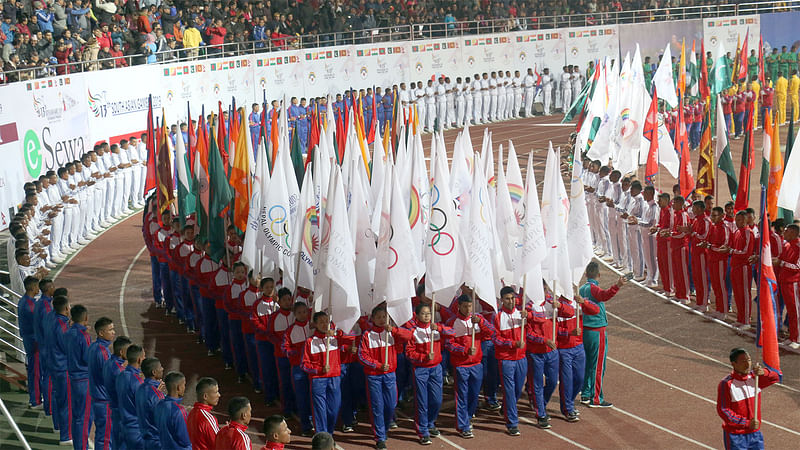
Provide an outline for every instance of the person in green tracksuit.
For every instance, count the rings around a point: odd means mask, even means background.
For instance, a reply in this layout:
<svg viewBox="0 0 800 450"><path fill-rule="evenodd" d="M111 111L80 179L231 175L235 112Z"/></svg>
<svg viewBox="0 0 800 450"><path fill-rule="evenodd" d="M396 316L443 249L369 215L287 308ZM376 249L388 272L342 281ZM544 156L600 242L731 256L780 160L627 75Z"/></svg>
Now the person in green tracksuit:
<svg viewBox="0 0 800 450"><path fill-rule="evenodd" d="M777 80L777 76L779 69L779 62L780 56L777 48L773 48L772 53L768 55L765 59L766 70L769 74L771 80Z"/></svg>
<svg viewBox="0 0 800 450"><path fill-rule="evenodd" d="M790 51L785 58L788 60L788 68L790 75L794 70L798 70L798 65L797 46L793 44Z"/></svg>
<svg viewBox="0 0 800 450"><path fill-rule="evenodd" d="M599 312L593 315L585 314L583 320L583 335L584 349L586 357L585 374L581 396L581 403L593 408L607 408L614 405L604 399L602 387L606 364L607 348L606 328L608 323L606 315L605 302L614 297L626 281L626 277L620 277L617 282L608 289L604 290L598 286L599 267L597 262L592 261L587 266L585 272L587 282L579 288L579 296L599 306Z"/></svg>
<svg viewBox="0 0 800 450"><path fill-rule="evenodd" d="M789 72L789 64L790 62L789 53L786 46L782 46L782 50L779 56L778 65L778 71L784 74L784 76L788 76Z"/></svg>
<svg viewBox="0 0 800 450"><path fill-rule="evenodd" d="M711 51L706 51L706 60L708 79L709 86L713 86L714 82L714 59Z"/></svg>
<svg viewBox="0 0 800 450"><path fill-rule="evenodd" d="M643 63L643 69L645 81L646 88L648 92L652 92L651 91L652 78L654 73L653 65L650 61L650 56L646 56Z"/></svg>
<svg viewBox="0 0 800 450"><path fill-rule="evenodd" d="M751 50L750 56L748 58L748 78L752 79L752 77L758 75L758 58L756 54L755 50Z"/></svg>

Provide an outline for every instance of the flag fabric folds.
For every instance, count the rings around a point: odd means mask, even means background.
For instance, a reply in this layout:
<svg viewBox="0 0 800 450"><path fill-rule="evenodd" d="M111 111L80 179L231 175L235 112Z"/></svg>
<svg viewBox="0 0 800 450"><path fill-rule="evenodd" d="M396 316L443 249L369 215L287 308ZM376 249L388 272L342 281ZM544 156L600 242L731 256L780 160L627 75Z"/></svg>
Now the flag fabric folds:
<svg viewBox="0 0 800 450"><path fill-rule="evenodd" d="M770 239L761 239L760 260L760 272L758 288L758 315L756 345L762 349L763 363L771 370L778 372L781 376L778 336L780 321L778 314L778 288L777 281L772 264L772 257ZM767 187L761 186L761 236L769 236L771 230L765 214L766 210L766 195Z"/></svg>

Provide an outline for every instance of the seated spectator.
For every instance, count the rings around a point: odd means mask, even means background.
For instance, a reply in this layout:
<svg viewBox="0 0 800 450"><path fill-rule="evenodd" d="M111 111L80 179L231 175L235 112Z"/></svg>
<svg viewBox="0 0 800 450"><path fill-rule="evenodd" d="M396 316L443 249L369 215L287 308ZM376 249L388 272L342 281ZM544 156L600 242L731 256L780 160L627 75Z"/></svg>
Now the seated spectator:
<svg viewBox="0 0 800 450"><path fill-rule="evenodd" d="M110 51L110 56L114 58L114 67L127 67L128 65L127 60L125 59L119 43L114 43L113 47Z"/></svg>

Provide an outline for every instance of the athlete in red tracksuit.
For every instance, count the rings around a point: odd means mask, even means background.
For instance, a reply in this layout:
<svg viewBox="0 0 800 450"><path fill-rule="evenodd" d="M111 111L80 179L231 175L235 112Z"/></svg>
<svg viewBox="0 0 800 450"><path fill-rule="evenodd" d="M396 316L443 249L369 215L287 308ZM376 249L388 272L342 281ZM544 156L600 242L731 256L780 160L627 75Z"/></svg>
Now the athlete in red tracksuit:
<svg viewBox="0 0 800 450"><path fill-rule="evenodd" d="M397 403L397 393L395 372L397 367L397 352L402 350L402 344L411 339L412 333L406 329L392 326L388 324L388 315L384 306L378 306L373 309L371 316L372 326L366 329L362 335L358 354L366 375L367 394L373 431L378 449L386 448L387 431L390 423L393 419L394 413Z"/></svg>
<svg viewBox="0 0 800 450"><path fill-rule="evenodd" d="M673 215L672 228L670 231L670 250L673 282L675 289L674 293L677 300L688 304L689 300L689 279L688 270L689 258L688 251L689 242L688 240L690 234L686 231L690 224L688 214L684 208L684 198L679 196L673 199Z"/></svg>
<svg viewBox="0 0 800 450"><path fill-rule="evenodd" d="M723 419L724 448L729 449L764 449L763 437L760 431L762 413L761 390L779 381L779 373L762 367L758 363L752 368L749 354L743 348L738 348L731 351L730 356L733 371L719 383L717 397L717 413ZM754 389L755 375L758 375L758 390ZM753 417L757 406L758 417Z"/></svg>
<svg viewBox="0 0 800 450"><path fill-rule="evenodd" d="M440 434L435 425L440 409L442 401L443 375L442 358L442 344L445 336L452 336L452 330L434 322L430 304L419 302L415 308L415 318L403 326L412 332L412 336L405 349L406 356L413 366L413 371L415 399L415 425L416 431L422 445L431 445L430 436L436 436Z"/></svg>
<svg viewBox="0 0 800 450"><path fill-rule="evenodd" d="M233 280L230 287L226 292L223 304L225 315L225 320L220 320L221 326L227 328L229 339L229 343L233 355L234 367L237 373L239 383L244 382L244 377L248 369L248 365L243 330L243 319L238 308L240 294L249 287L247 267L241 262L237 262L233 264Z"/></svg>
<svg viewBox="0 0 800 450"><path fill-rule="evenodd" d="M296 411L296 403L292 385L291 366L289 360L282 347L285 334L288 328L294 323L295 319L292 309L293 296L291 291L287 288L280 288L278 291L278 304L279 308L270 316L267 335L271 340L274 350L274 355L276 362L280 392L280 398L282 405L282 409L284 416L288 416Z"/></svg>
<svg viewBox="0 0 800 450"><path fill-rule="evenodd" d="M752 280L751 259L755 254L755 240L752 232L746 225L746 211L738 211L735 217L737 231L733 234L730 245L731 263L731 280L735 302L737 307L737 325L746 329L750 327L751 288Z"/></svg>
<svg viewBox="0 0 800 450"><path fill-rule="evenodd" d="M255 338L255 329L252 321L255 314L255 305L261 296L261 292L258 286L258 282L251 271L249 287L241 293L236 304L236 308L237 312L241 318L241 327L244 340L244 349L247 360L247 364L248 372L252 380L255 393L261 393L261 380Z"/></svg>
<svg viewBox="0 0 800 450"><path fill-rule="evenodd" d="M213 407L217 405L220 399L220 395L217 381L212 378L207 377L199 379L196 387L197 401L188 415L187 422L187 428L193 449L200 450L213 450L216 437L219 431L219 426L216 418L212 413Z"/></svg>
<svg viewBox="0 0 800 450"><path fill-rule="evenodd" d="M787 317L789 324L789 339L793 342L789 345L795 349L800 348L800 344L798 344L798 336L800 328L800 319L797 317L800 312L800 239L798 239L798 231L799 229L797 224L792 224L787 226L784 232L785 242L781 253L778 259L778 264L780 268L779 284L787 312Z"/></svg>
<svg viewBox="0 0 800 450"><path fill-rule="evenodd" d="M576 396L580 394L584 382L586 357L583 341L583 316L588 315L597 315L600 311L599 305L593 301L576 295L575 300L580 307L581 316L577 318L577 310L568 318L559 317L557 333L557 346L559 354L559 391L560 409L565 418L571 422L578 421L578 414L575 410L574 403Z"/></svg>
<svg viewBox="0 0 800 450"><path fill-rule="evenodd" d="M291 378L303 435L312 435L310 387L308 375L302 368L303 353L306 340L311 336L313 331L310 326L309 319L309 308L305 303L296 302L293 309L295 321L285 332L282 345L283 351L287 356L291 367Z"/></svg>
<svg viewBox="0 0 800 450"><path fill-rule="evenodd" d="M355 337L346 335L340 330L336 331L331 325L329 317L326 312L315 312L313 319L315 331L311 337L305 341L302 360L302 368L311 379L310 385L313 420L316 432L325 432L333 434L341 403L341 371L339 347L345 342L353 342Z"/></svg>
<svg viewBox="0 0 800 450"><path fill-rule="evenodd" d="M658 205L660 209L659 217L657 226L653 227L650 231L657 233L656 237L657 251L657 262L658 270L664 292L669 296L673 292L672 283L673 278L671 275L672 270L671 253L669 248L670 234L674 215L670 205L670 195L667 193L661 193L658 197Z"/></svg>
<svg viewBox="0 0 800 450"><path fill-rule="evenodd" d="M516 308L517 297L513 289L509 286L504 286L500 292L502 307L494 317L494 326L496 331L493 338L495 346L495 356L497 360L501 382L504 391L503 402L503 411L508 434L515 436L519 435L519 420L517 406L525 382L528 369L526 354L526 343L523 316L526 320L530 319L528 311L521 311Z"/></svg>
<svg viewBox="0 0 800 450"><path fill-rule="evenodd" d="M729 300L725 283L728 259L728 253L725 249L730 245L731 234L728 227L723 220L724 210L720 207L714 207L711 213L711 225L704 245L707 251L710 283L715 297L715 304L716 308L713 314L716 319L723 319L728 310Z"/></svg>
<svg viewBox="0 0 800 450"><path fill-rule="evenodd" d="M692 206L694 217L692 221L690 238L691 252L692 275L696 294L696 305L695 309L705 313L707 308L709 293L708 266L708 254L705 245L710 229L710 220L705 213L705 204L701 201L696 201Z"/></svg>
<svg viewBox="0 0 800 450"><path fill-rule="evenodd" d="M270 317L278 308L274 291L275 284L273 278L267 277L260 280L260 296L253 306L253 314L251 318L251 323L254 330L254 337L257 356L259 376L262 382L262 387L264 391L265 403L271 407L279 396L277 367L275 357L275 349L270 339L269 332Z"/></svg>
<svg viewBox="0 0 800 450"><path fill-rule="evenodd" d="M209 244L205 243L203 246L204 251L200 261L197 264L195 277L200 297L200 304L198 308L201 310L203 339L206 345L209 356L213 356L215 351L219 350L219 343L220 339L218 323L216 318L215 301L216 296L211 287L216 284L213 279L217 275L220 268L220 264L212 260L208 255ZM224 283L228 282L224 272Z"/></svg>

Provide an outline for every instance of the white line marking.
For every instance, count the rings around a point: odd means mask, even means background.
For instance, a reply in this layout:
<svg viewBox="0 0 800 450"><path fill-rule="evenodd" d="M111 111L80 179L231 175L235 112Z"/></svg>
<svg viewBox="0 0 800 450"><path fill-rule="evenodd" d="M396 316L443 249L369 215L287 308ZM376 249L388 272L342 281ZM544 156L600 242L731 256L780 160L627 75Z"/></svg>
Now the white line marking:
<svg viewBox="0 0 800 450"><path fill-rule="evenodd" d="M131 272L133 267L139 258L146 249L146 246L143 246L135 256L128 267L123 277L120 289L119 301L120 323L122 330L123 335L129 336L125 315L124 308L124 296L126 288L128 278Z"/></svg>
<svg viewBox="0 0 800 450"><path fill-rule="evenodd" d="M635 368L613 358L607 357L608 360L636 373L647 378L679 391L708 403L716 405L716 401L690 391L641 371ZM762 423L775 427L789 433L800 436L800 432L795 431L774 423L762 419Z"/></svg>
<svg viewBox="0 0 800 450"><path fill-rule="evenodd" d="M432 439L438 439L442 441L459 450L467 450L459 445L440 434L439 436ZM413 422L413 419L412 419L400 410L396 410L396 415L401 417L404 420Z"/></svg>
<svg viewBox="0 0 800 450"><path fill-rule="evenodd" d="M532 126L539 127L574 127L577 125L573 123L548 123L546 124L532 124Z"/></svg>
<svg viewBox="0 0 800 450"><path fill-rule="evenodd" d="M583 450L591 450L590 448L585 446L566 437L554 432L550 429L543 430L544 431L551 435L568 443L574 446ZM531 420L523 416L519 416L519 420L523 421L532 425L537 426L537 424Z"/></svg>
<svg viewBox="0 0 800 450"><path fill-rule="evenodd" d="M661 426L648 420L626 411L614 406L611 411L617 411L627 416L646 424L679 438L696 445L699 447L707 449L714 450L714 447L709 446L700 442L682 435L682 434L676 432Z"/></svg>

